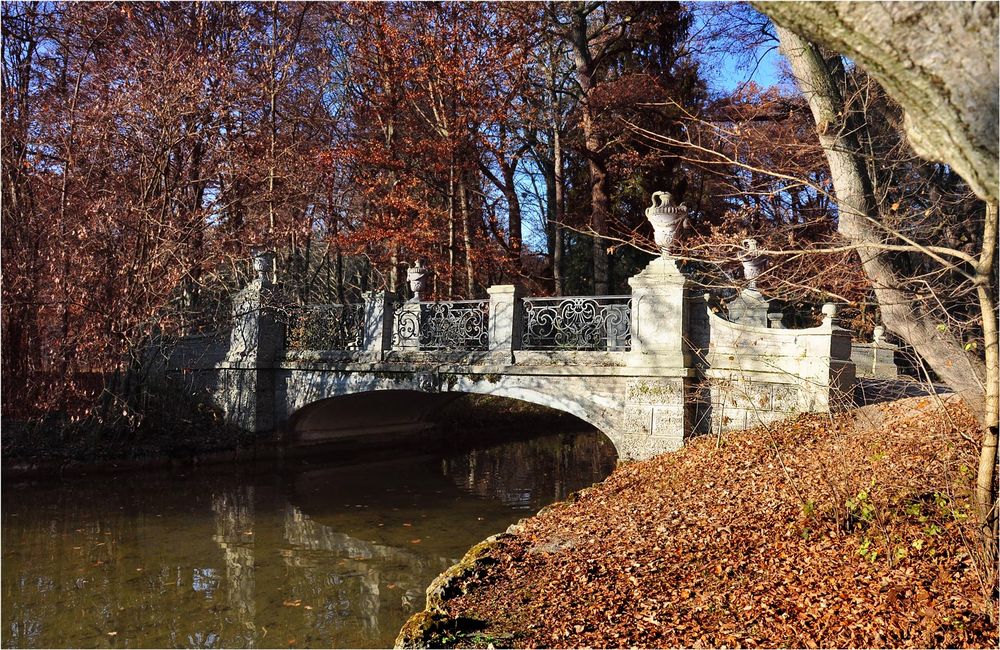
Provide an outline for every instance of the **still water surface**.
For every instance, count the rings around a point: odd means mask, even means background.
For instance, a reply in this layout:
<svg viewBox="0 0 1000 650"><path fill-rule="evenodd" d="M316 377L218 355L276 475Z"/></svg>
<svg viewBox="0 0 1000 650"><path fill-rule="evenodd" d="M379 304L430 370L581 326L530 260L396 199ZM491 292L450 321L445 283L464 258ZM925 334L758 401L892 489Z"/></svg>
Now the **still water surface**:
<svg viewBox="0 0 1000 650"><path fill-rule="evenodd" d="M2 646L10 647L390 647L406 617L424 607L424 590L435 576L459 559L470 546L567 494L604 478L614 465L614 448L602 435L592 432L545 437L450 454L351 464L300 460L265 469L207 467L184 472L142 472L2 485Z"/></svg>

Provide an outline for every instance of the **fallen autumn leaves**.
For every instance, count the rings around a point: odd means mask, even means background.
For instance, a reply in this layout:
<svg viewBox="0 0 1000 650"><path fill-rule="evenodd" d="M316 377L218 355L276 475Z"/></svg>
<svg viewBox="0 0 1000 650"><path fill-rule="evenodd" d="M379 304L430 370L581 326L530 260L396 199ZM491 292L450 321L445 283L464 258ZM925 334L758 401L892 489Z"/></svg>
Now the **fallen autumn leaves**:
<svg viewBox="0 0 1000 650"><path fill-rule="evenodd" d="M926 397L867 407L834 419L808 415L779 425L692 441L683 451L620 467L603 483L523 523L515 535L502 537L460 591L468 592L444 602L445 614L485 620L486 628L473 634L448 634L437 641L448 644L577 647L725 646L860 647L880 646L997 647L995 573L979 558L971 496L978 434L972 417L956 400L943 406Z"/></svg>

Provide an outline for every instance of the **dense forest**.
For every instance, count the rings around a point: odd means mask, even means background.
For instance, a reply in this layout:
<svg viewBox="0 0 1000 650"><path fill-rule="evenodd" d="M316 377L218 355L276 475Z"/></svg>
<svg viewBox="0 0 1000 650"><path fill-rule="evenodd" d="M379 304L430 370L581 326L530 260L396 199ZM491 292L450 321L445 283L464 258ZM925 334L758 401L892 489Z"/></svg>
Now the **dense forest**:
<svg viewBox="0 0 1000 650"><path fill-rule="evenodd" d="M479 298L490 284L520 282L537 296L626 293L628 277L644 266L654 248L643 211L654 191L669 191L689 208L678 253L695 276L738 287L740 241L755 236L771 260L759 286L802 311L827 299L846 304L851 328L864 337L879 320L927 361L922 374L983 396L983 318L970 266L984 247L984 205L951 166L918 158L905 137L902 110L879 83L846 58L815 46L825 86L835 101L833 123L818 119L802 58L789 55L773 87L747 82L713 83L724 60L749 75L779 40L775 25L748 5L623 2L523 3L5 3L3 7L3 363L5 415L133 421L137 407L127 399L128 372L152 340L225 328L231 293L247 279L253 249L277 251L274 273L289 300L302 304L358 301L360 291L384 288L402 293L405 267L419 258L432 270L431 299ZM829 156L833 149L848 153L863 188L868 248L878 247L878 264L859 263L857 227L848 232Z"/></svg>

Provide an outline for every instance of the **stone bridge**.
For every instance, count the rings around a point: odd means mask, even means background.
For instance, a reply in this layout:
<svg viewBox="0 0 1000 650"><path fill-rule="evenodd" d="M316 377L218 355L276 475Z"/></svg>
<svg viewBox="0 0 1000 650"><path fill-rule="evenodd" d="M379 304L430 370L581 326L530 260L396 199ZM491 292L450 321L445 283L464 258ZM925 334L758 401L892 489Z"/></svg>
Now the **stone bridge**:
<svg viewBox="0 0 1000 650"><path fill-rule="evenodd" d="M512 398L567 412L599 428L615 445L621 459L639 459L678 448L691 436L774 421L801 412L825 412L850 407L855 376L850 333L835 324L836 306L823 305L823 323L810 329L786 329L752 285L729 303L726 317L716 313L705 295L666 252L629 280L631 295L545 298L525 297L515 285L491 286L487 299L444 302L419 301L422 268L410 269L411 286L419 290L414 300L399 303L388 291L367 292L356 304L311 306L287 313L275 307L267 258L254 260L259 275L234 298L232 330L221 340L182 338L170 357L169 366L206 392L232 422L253 433L281 431L286 438L305 443L361 432L390 436L424 426L438 408L459 395L474 393Z"/></svg>

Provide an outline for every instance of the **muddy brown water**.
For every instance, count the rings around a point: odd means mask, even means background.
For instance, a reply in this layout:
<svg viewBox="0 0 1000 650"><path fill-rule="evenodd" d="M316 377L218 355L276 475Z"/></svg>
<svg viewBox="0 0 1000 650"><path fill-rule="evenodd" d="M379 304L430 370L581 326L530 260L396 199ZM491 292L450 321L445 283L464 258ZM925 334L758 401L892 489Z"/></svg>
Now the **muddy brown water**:
<svg viewBox="0 0 1000 650"><path fill-rule="evenodd" d="M601 433L591 432L551 435L468 450L366 462L304 458L266 466L213 466L184 471L147 471L57 480L5 481L2 487L2 647L390 647L404 620L424 606L424 591L433 578L460 558L470 546L573 491L602 480L615 465L614 447Z"/></svg>

